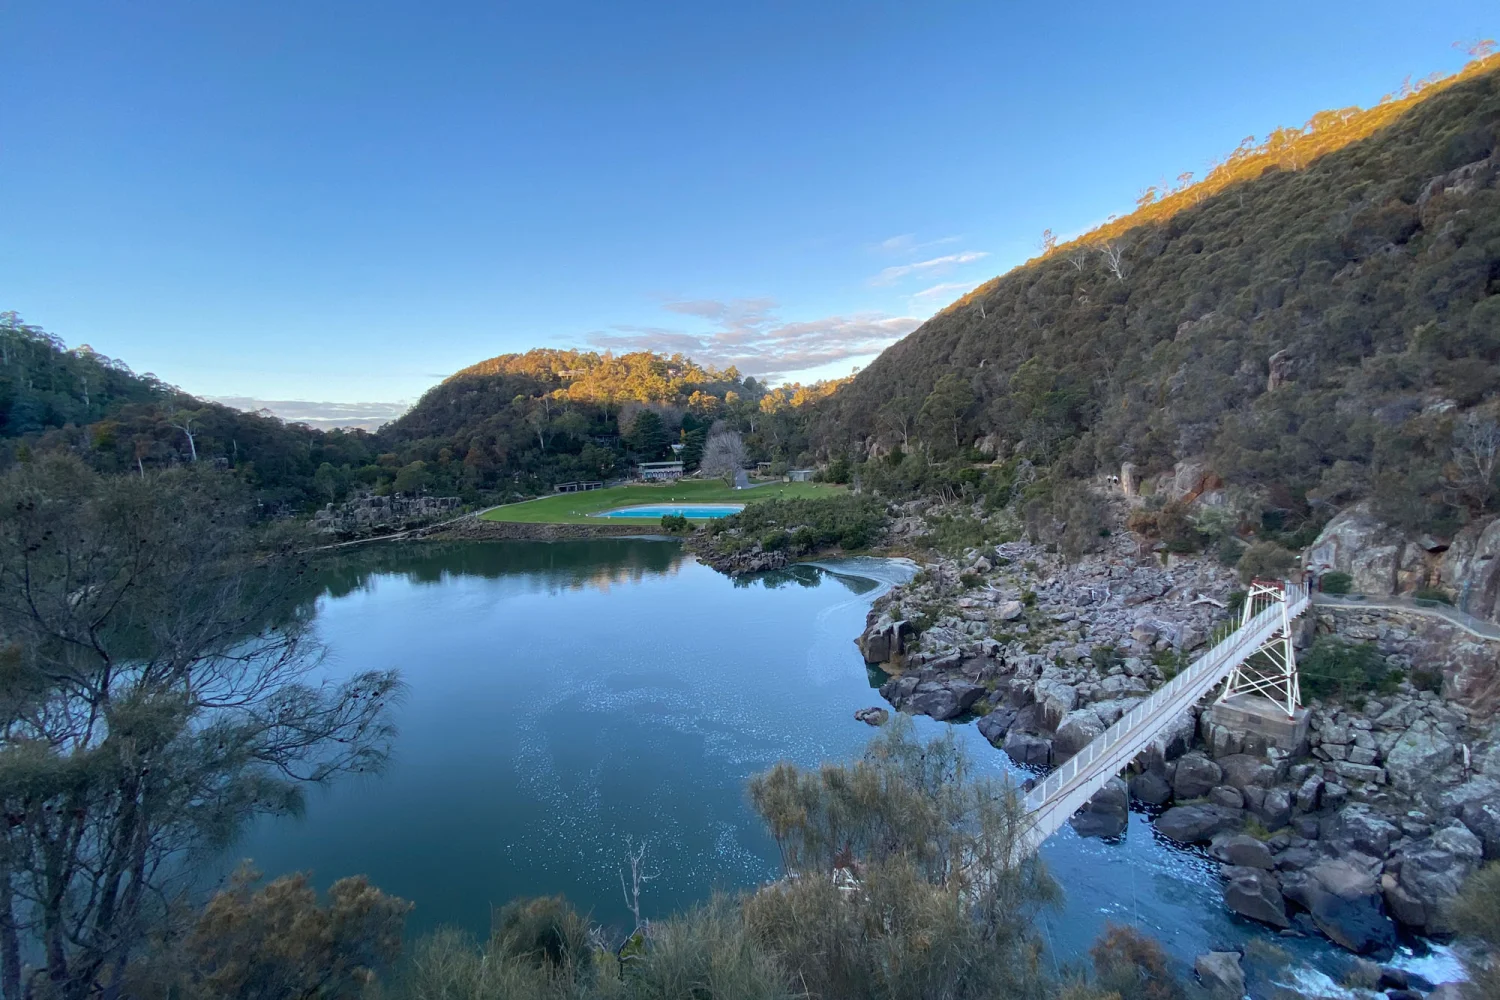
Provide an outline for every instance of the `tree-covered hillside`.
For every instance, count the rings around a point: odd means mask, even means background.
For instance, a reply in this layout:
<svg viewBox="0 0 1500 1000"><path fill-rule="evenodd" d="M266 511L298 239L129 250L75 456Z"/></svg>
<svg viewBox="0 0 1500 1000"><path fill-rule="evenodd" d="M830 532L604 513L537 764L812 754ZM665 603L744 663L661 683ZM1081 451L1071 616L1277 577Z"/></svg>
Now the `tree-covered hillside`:
<svg viewBox="0 0 1500 1000"><path fill-rule="evenodd" d="M891 478L920 443L920 462L963 455L1008 458L1045 484L1135 467L1142 478L1171 472L1178 462L1199 460L1230 484L1251 488L1294 516L1368 496L1389 521L1443 530L1493 502L1493 479L1464 488L1465 413L1475 410L1480 432L1490 427L1500 375L1500 73L1494 57L1450 86L1432 88L1371 135L1292 168L1280 164L1123 231L1115 229L1058 249L975 290L882 354L848 385L811 409L810 439L825 456L884 457L869 478Z"/></svg>

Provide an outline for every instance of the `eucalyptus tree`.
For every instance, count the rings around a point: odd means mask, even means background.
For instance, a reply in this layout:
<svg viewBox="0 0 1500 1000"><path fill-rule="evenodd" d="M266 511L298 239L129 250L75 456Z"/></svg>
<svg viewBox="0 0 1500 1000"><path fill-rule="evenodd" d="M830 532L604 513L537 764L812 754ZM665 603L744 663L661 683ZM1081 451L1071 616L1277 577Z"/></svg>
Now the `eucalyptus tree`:
<svg viewBox="0 0 1500 1000"><path fill-rule="evenodd" d="M309 629L306 574L290 532L253 531L253 501L232 477L199 466L138 476L101 477L71 458L55 457L16 467L0 479L0 790L0 991L5 1000L119 995L121 975L187 888L197 858L222 848L251 816L297 810L302 786L346 772L379 768L393 736L387 705L400 688L395 671L369 671L337 683L314 679L321 652Z"/></svg>

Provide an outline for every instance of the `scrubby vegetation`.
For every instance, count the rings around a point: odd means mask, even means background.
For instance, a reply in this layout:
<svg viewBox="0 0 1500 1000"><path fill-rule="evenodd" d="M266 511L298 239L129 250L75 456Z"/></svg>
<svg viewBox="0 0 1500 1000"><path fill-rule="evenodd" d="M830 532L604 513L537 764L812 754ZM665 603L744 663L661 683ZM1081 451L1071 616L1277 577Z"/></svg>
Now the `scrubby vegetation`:
<svg viewBox="0 0 1500 1000"><path fill-rule="evenodd" d="M1301 689L1305 698L1329 698L1346 703L1373 693L1391 694L1404 677L1401 671L1389 668L1374 643L1350 642L1331 636L1320 636L1313 645L1298 661Z"/></svg>
<svg viewBox="0 0 1500 1000"><path fill-rule="evenodd" d="M709 523L706 528L712 546L716 551L728 553L758 545L767 551L786 551L795 555L804 555L826 547L836 546L846 551L865 549L878 539L885 521L884 504L868 496L843 494L821 498L769 500L750 504L741 512Z"/></svg>

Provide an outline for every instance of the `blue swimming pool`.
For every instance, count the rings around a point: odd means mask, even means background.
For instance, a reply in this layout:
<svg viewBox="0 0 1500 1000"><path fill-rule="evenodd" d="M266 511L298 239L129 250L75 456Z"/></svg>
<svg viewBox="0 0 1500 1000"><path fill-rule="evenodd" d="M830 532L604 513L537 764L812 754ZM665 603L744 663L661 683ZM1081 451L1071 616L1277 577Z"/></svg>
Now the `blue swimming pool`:
<svg viewBox="0 0 1500 1000"><path fill-rule="evenodd" d="M624 507L609 511L601 512L594 516L618 518L659 518L666 515L677 515L692 519L710 519L724 517L740 512L744 508L744 504L685 504L655 504Z"/></svg>

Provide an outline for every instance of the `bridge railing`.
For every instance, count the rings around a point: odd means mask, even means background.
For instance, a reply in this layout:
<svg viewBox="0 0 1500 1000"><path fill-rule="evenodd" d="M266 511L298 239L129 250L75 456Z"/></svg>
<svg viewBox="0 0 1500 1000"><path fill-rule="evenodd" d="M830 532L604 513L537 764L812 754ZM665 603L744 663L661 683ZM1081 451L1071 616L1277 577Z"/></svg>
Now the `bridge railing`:
<svg viewBox="0 0 1500 1000"><path fill-rule="evenodd" d="M1103 757L1154 714L1192 688L1201 688L1194 701L1226 676L1235 665L1254 653L1282 622L1282 609L1279 601L1267 606L1237 628L1227 632L1218 643L1114 723L1028 793L1025 803L1028 811L1035 812L1066 788L1096 761ZM1306 586L1287 583L1285 594L1288 615L1298 615L1307 601Z"/></svg>

